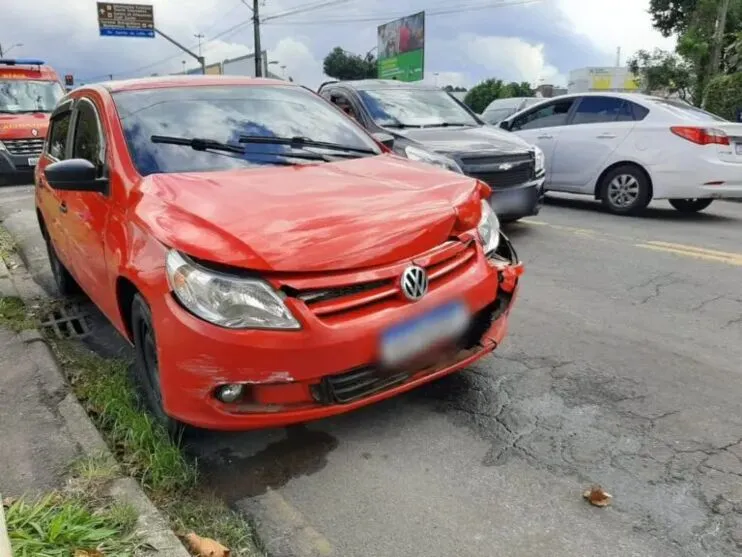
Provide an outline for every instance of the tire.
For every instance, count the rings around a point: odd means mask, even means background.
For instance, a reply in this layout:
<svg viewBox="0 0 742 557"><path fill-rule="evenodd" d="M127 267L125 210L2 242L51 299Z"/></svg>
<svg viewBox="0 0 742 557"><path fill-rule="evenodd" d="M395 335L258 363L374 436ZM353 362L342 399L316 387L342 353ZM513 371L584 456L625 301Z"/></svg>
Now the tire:
<svg viewBox="0 0 742 557"><path fill-rule="evenodd" d="M614 168L603 177L600 184L600 197L604 205L611 213L619 215L634 215L645 209L651 200L651 190L649 181L646 175L637 165L625 164Z"/></svg>
<svg viewBox="0 0 742 557"><path fill-rule="evenodd" d="M45 243L48 257L54 281L59 294L64 297L69 297L78 295L82 292L78 284L66 268L59 258L51 240L48 234L44 234Z"/></svg>
<svg viewBox="0 0 742 557"><path fill-rule="evenodd" d="M675 209L682 213L696 213L708 207L712 203L713 199L705 198L700 199L670 199L669 202Z"/></svg>
<svg viewBox="0 0 742 557"><path fill-rule="evenodd" d="M182 432L183 426L177 421L171 418L166 414L162 403L156 337L150 309L141 295L137 294L133 297L131 312L131 326L132 336L135 352L135 360L134 364L136 380L141 398L147 409L157 422L162 425L171 436L176 437Z"/></svg>

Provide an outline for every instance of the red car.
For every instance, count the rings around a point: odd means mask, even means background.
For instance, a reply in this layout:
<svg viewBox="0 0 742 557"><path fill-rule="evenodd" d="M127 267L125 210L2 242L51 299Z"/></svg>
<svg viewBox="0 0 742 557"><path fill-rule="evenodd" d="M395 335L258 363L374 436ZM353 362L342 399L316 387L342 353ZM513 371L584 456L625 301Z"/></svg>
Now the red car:
<svg viewBox="0 0 742 557"><path fill-rule="evenodd" d="M287 82L247 78L194 76L144 79L81 87L62 99L53 113L48 140L35 174L38 217L58 288L65 294L79 286L135 347L136 365L146 400L157 418L170 427L184 423L212 429L246 429L288 425L339 414L398 394L464 367L493 350L503 339L523 267L485 200L490 188L475 179L390 154L385 137L374 137L315 93Z"/></svg>

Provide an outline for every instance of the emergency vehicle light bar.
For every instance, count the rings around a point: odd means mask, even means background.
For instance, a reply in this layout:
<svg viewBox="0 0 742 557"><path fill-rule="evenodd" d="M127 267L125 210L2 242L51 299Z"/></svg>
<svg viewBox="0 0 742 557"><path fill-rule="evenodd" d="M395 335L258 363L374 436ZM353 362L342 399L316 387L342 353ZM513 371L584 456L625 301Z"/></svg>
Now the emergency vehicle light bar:
<svg viewBox="0 0 742 557"><path fill-rule="evenodd" d="M46 64L44 61L36 59L0 59L0 65L34 65L38 66Z"/></svg>

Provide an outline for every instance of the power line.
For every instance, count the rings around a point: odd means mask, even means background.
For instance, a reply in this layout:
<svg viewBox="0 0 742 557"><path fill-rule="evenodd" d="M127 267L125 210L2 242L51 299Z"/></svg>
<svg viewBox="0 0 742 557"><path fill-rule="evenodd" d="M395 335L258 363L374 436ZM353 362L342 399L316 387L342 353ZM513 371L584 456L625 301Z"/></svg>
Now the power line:
<svg viewBox="0 0 742 557"><path fill-rule="evenodd" d="M310 4L275 14L271 15L270 14L261 19L261 23L268 21L293 15L300 14L304 12L347 2L350 0L326 0L326 1Z"/></svg>
<svg viewBox="0 0 742 557"><path fill-rule="evenodd" d="M331 23L336 24L370 22L383 22L390 21L410 14L387 14L376 14L360 15L355 17L331 18L325 18L321 20L297 20L283 21L275 23L271 22L266 25L305 25L326 24ZM543 0L504 0L493 4L492 2L465 5L460 5L455 8L449 8L434 10L425 10L426 17L459 13L521 5L539 3Z"/></svg>

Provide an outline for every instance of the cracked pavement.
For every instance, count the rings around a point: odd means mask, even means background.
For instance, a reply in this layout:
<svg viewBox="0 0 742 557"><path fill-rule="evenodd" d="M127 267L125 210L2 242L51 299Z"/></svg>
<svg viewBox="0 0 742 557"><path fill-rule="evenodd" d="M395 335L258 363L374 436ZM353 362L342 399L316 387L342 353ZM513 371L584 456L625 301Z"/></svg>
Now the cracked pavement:
<svg viewBox="0 0 742 557"><path fill-rule="evenodd" d="M742 553L742 265L640 248L638 243L654 240L728 252L741 252L742 204L716 202L703 214L686 217L658 202L641 218L620 218L602 213L593 201L560 198L550 201L533 223L518 223L507 230L526 266L521 293L511 319L509 339L494 354L467 370L359 412L290 429L235 433L190 432L187 450L200 459L205 481L233 506L254 513L258 525L269 525L265 546L282 556L283 541L307 529L324 538L330 554L344 557L553 556L623 556L722 557ZM0 221L11 216L25 249L33 251L36 240L23 230L31 202L0 189ZM257 503L276 493L296 517L289 525L270 524L276 515ZM581 492L595 482L614 495L612 506L601 510L584 503ZM32 271L43 283L46 271L32 260Z"/></svg>

